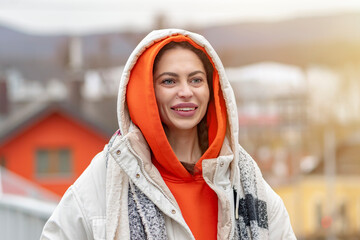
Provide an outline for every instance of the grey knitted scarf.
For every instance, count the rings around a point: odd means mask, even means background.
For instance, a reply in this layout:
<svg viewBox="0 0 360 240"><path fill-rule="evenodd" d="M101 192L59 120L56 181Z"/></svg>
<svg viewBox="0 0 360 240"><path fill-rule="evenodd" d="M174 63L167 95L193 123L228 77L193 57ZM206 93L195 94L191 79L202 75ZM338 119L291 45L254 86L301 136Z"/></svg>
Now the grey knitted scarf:
<svg viewBox="0 0 360 240"><path fill-rule="evenodd" d="M236 207L234 210L236 226L234 237L233 239L250 240L264 240L268 239L268 224L267 205L263 190L261 173L252 159L242 148L240 154L240 161L239 161L241 189L234 189L234 202ZM130 234L132 240L145 239L167 239L165 227L165 223L163 214L134 184L130 183L129 187L128 202Z"/></svg>

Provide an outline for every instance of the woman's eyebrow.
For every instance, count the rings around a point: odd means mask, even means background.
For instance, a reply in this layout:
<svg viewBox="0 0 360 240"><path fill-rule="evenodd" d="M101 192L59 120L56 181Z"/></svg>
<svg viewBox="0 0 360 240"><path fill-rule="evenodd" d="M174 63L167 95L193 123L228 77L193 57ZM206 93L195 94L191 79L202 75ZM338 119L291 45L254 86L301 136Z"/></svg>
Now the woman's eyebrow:
<svg viewBox="0 0 360 240"><path fill-rule="evenodd" d="M164 72L162 73L155 78L156 79L160 78L161 76L168 75L174 77L178 77L179 75L175 73L171 72Z"/></svg>
<svg viewBox="0 0 360 240"><path fill-rule="evenodd" d="M203 71L197 70L199 71L195 71L189 74L188 76L190 77L195 75L199 73L206 75L205 74Z"/></svg>

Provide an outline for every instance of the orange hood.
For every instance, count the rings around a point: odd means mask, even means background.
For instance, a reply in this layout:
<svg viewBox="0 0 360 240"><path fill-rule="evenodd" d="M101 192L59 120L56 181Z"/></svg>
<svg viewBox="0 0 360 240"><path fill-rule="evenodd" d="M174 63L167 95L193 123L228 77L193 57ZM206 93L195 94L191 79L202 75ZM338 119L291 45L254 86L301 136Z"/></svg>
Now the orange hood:
<svg viewBox="0 0 360 240"><path fill-rule="evenodd" d="M153 84L153 65L155 57L161 48L171 41L187 41L193 45L206 53L205 49L194 42L193 40L186 36L178 34L170 36L148 46L137 59L130 73L129 80L126 90L126 100L130 117L133 123L139 127L150 147L156 161L156 165L160 171L168 175L185 180L194 178L182 165L173 151L168 141L163 128L157 106ZM209 147L196 164L196 169L201 170L196 174L201 176L202 162L203 159L210 159L218 156L224 140L226 129L226 107L222 92L220 89L219 75L214 65L213 84L213 99L210 100L207 113L207 119L209 134Z"/></svg>

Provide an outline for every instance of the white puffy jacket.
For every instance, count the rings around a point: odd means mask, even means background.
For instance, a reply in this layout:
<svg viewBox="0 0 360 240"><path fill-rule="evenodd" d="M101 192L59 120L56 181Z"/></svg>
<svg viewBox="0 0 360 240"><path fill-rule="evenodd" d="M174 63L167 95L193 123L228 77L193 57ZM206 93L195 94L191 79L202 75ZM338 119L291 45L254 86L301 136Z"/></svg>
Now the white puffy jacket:
<svg viewBox="0 0 360 240"><path fill-rule="evenodd" d="M238 136L238 122L235 98L220 60L211 46L202 36L182 30L171 29L152 32L139 44L130 57L125 67L119 88L118 107L119 128L122 134L115 137L112 143L105 146L104 150L97 155L85 171L67 191L45 226L42 234L41 239L72 239L76 240L89 239L130 239L127 199L129 182L133 183L158 207L165 217L166 234L168 239L195 239L182 216L176 201L167 187L158 171L151 161L149 148L143 136L139 130L131 121L125 105L126 88L131 70L140 54L155 41L174 34L181 34L189 36L198 44L205 47L219 73L221 88L226 103L229 126L229 130L225 138L220 155L215 161L204 160L202 164L204 179L216 193L219 199L218 234L218 239L233 239L235 234L234 194L233 189L240 178L240 174L237 163L240 154L243 150L237 142ZM263 193L267 206L269 239L296 239L291 226L288 214L281 199L260 176Z"/></svg>

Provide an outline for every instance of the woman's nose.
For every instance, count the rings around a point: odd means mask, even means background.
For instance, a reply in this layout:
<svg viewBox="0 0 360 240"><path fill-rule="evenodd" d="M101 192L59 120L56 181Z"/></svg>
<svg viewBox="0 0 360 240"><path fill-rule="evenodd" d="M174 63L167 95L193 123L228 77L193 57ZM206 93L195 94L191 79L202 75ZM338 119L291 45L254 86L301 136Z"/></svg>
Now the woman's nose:
<svg viewBox="0 0 360 240"><path fill-rule="evenodd" d="M178 95L181 98L188 98L193 96L193 92L191 88L188 83L184 83L179 86Z"/></svg>

